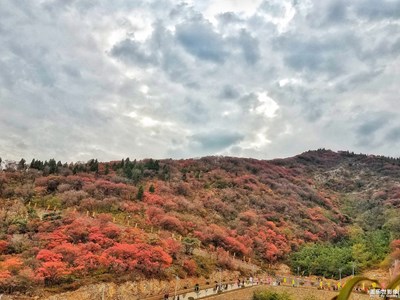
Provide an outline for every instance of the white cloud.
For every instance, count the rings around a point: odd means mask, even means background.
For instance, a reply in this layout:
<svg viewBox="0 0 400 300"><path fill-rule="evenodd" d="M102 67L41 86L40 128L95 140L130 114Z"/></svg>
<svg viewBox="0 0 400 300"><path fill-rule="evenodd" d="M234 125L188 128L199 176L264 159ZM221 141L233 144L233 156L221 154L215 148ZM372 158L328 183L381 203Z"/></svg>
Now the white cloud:
<svg viewBox="0 0 400 300"><path fill-rule="evenodd" d="M289 84L290 85L300 85L302 84L302 80L299 78L284 78L280 80L279 79L278 83L280 87L284 87Z"/></svg>
<svg viewBox="0 0 400 300"><path fill-rule="evenodd" d="M139 90L144 94L148 94L149 90L149 87L147 85L144 85L140 86Z"/></svg>
<svg viewBox="0 0 400 300"><path fill-rule="evenodd" d="M263 130L260 132L255 134L254 138L251 140L245 141L239 145L244 149L247 150L259 151L262 150L263 147L271 143L271 139L270 141L266 136L265 131L264 133Z"/></svg>
<svg viewBox="0 0 400 300"><path fill-rule="evenodd" d="M259 104L255 107L250 109L250 112L262 115L268 118L272 118L276 116L276 112L278 111L279 107L279 106L276 101L275 101L270 97L269 97L267 92L260 92L262 93L258 93L258 98Z"/></svg>

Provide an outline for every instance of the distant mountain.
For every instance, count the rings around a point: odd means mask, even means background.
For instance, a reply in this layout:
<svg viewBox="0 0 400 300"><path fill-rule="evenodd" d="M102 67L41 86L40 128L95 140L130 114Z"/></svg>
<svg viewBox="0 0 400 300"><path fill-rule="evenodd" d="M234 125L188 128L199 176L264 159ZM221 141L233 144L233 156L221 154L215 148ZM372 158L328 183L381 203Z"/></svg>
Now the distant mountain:
<svg viewBox="0 0 400 300"><path fill-rule="evenodd" d="M269 161L234 157L206 157L197 159L132 161L128 159L110 162L99 162L93 159L85 163L64 164L55 160L7 163L0 174L0 292L28 292L36 286L79 285L91 281L139 278L169 278L176 274L182 277L207 275L217 268L245 270L234 261L238 259L248 261L266 269L278 262L286 262L295 270L299 269L304 274L336 276L338 267L343 268L343 275L350 274L355 264L357 271L379 265L389 267L396 258L400 258L400 221L398 217L400 204L400 159L319 149L303 153L294 157ZM200 253L214 254L207 257Z"/></svg>

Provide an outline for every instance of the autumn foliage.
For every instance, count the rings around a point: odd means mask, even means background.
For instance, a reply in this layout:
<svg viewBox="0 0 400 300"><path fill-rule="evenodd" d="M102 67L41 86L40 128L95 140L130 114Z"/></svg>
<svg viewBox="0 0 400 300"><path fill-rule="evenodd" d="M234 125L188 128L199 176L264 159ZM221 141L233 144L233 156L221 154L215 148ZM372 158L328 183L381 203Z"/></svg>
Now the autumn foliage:
<svg viewBox="0 0 400 300"><path fill-rule="evenodd" d="M142 278L172 278L173 274L184 276L199 276L218 268L239 269L233 260L246 260L267 268L278 262L288 261L290 254L300 250L309 243L339 243L348 240L354 227L366 237L373 230L380 230L394 241L379 248L380 254L373 253L375 261L388 253L391 261L400 258L399 233L400 224L395 210L400 207L400 190L396 183L400 173L399 160L320 150L304 153L292 158L269 161L223 157L210 157L182 160L147 160L139 161L127 159L104 163L93 160L83 163L65 164L51 160L45 162L34 160L24 168L14 169L10 166L0 172L0 292L27 291L37 285L57 286L74 283L76 288L81 281L104 276L124 280ZM354 239L353 254L362 253L363 242ZM370 192L362 189L368 183ZM211 254L202 258L204 251ZM387 221L379 216L389 216Z"/></svg>

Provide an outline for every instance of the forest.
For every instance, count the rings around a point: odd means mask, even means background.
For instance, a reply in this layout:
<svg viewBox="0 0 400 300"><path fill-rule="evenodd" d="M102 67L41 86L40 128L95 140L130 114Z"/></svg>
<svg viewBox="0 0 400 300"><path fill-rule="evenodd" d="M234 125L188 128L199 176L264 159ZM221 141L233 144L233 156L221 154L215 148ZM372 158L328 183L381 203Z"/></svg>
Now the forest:
<svg viewBox="0 0 400 300"><path fill-rule="evenodd" d="M13 293L29 293L39 286L59 290L75 289L82 285L103 281L123 281L147 278L169 279L177 275L182 278L206 276L217 269L245 271L232 260L251 262L267 272L278 263L285 263L296 273L336 278L376 267L389 268L395 259L400 259L400 222L398 215L400 204L400 159L318 149L285 159L266 160L226 157L209 157L181 160L125 159L103 163L94 158L86 162L64 163L55 159L12 162L0 160L0 292ZM205 257L204 252L214 254Z"/></svg>

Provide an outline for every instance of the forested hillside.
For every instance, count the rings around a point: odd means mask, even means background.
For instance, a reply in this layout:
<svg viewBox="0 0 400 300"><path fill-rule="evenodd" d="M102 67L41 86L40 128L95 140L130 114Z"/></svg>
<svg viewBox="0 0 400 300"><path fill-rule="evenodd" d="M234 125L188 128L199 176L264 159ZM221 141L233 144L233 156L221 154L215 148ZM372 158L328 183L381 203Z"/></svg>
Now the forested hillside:
<svg viewBox="0 0 400 300"><path fill-rule="evenodd" d="M285 262L297 273L337 277L339 267L343 276L351 273L353 267L357 272L376 266L389 268L394 259L400 258L400 160L383 157L360 155L347 152L334 152L324 149L304 153L295 157L270 161L227 157L209 157L181 160L149 160L138 161L127 158L120 161L100 162L94 159L84 163L65 163L54 160L40 161L1 162L0 185L0 290L4 292L30 292L37 286L74 288L90 282L126 280L144 278L162 278L206 276L216 269L238 269L243 272L233 259L241 259L267 269L279 262ZM199 249L216 255L210 256L199 255Z"/></svg>

